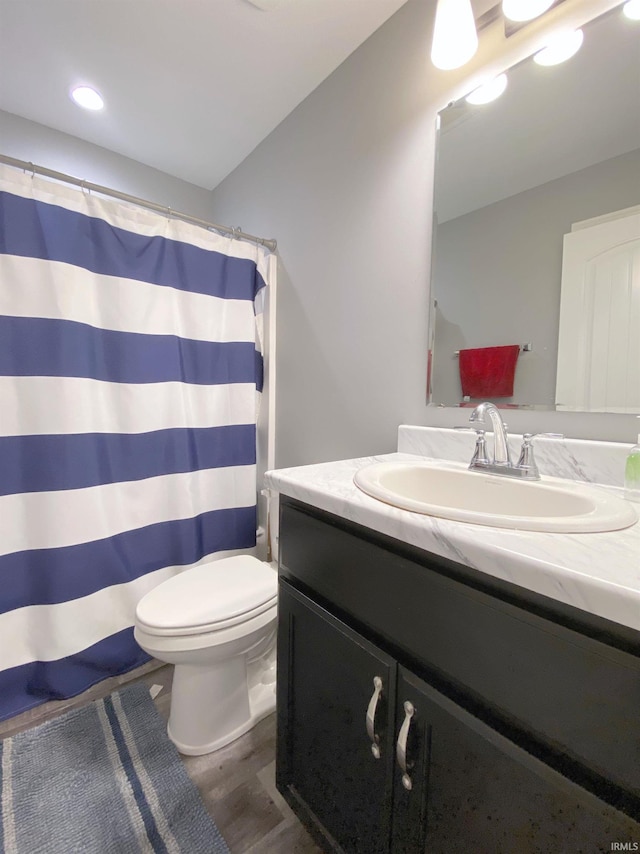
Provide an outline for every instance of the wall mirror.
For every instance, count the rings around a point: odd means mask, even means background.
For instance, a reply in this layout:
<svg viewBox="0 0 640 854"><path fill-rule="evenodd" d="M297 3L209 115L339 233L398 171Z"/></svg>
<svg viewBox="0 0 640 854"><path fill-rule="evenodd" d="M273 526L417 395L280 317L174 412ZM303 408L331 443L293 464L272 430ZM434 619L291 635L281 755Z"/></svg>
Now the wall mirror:
<svg viewBox="0 0 640 854"><path fill-rule="evenodd" d="M495 102L475 107L462 99L451 104L439 114L435 186L434 242L431 281L430 404L459 406L480 397L504 406L607 412L640 412L640 49L640 22L627 19L619 7L585 25L582 49L564 64L543 68L530 58L509 69L507 90ZM460 350L520 345L511 396L463 396L460 374ZM602 231L614 231L613 244L600 244ZM575 263L583 266L576 280Z"/></svg>

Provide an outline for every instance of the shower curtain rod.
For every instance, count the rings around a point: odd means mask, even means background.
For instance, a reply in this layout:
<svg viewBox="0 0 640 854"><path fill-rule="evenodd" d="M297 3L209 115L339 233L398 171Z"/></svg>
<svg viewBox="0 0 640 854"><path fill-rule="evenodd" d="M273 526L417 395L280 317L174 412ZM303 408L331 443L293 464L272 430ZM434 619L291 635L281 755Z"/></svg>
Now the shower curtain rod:
<svg viewBox="0 0 640 854"><path fill-rule="evenodd" d="M261 238L243 232L240 228L229 227L206 221L193 216L175 211L169 207L161 205L62 173L35 165L32 163L0 154L0 162L35 174L72 184L86 190L95 192L146 208L201 227L227 234L233 237L259 243L274 252L277 246L277 240Z"/></svg>

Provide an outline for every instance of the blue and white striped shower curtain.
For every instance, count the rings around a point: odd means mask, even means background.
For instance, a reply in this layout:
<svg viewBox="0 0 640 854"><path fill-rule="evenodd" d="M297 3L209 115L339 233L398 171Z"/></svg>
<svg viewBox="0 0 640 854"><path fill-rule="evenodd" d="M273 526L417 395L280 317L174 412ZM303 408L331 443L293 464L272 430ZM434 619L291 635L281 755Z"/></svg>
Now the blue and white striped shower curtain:
<svg viewBox="0 0 640 854"><path fill-rule="evenodd" d="M143 210L31 176L9 167L0 167L0 720L49 699L72 696L105 677L126 671L148 660L133 639L132 625L136 602L153 586L209 554L254 546L256 526L256 419L262 372L260 313L269 259L265 249Z"/></svg>

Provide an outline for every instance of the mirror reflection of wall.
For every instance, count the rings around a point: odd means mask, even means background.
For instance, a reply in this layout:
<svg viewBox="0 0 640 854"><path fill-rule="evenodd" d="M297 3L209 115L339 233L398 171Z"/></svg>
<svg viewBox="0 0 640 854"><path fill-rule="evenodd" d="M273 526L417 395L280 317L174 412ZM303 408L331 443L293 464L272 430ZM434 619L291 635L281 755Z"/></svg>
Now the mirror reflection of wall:
<svg viewBox="0 0 640 854"><path fill-rule="evenodd" d="M532 351L519 354L512 397L496 399L497 404L554 408L556 400L556 379L564 235L578 222L640 205L640 23L627 20L618 8L585 26L582 50L564 65L542 68L529 59L510 70L507 90L495 103L472 107L462 99L441 112L435 206L437 223L432 274L432 294L437 303L433 316L432 402L456 406L463 401L457 350L529 343ZM636 282L636 302L640 302L640 283ZM592 409L583 401L573 408ZM608 411L625 411L612 405Z"/></svg>

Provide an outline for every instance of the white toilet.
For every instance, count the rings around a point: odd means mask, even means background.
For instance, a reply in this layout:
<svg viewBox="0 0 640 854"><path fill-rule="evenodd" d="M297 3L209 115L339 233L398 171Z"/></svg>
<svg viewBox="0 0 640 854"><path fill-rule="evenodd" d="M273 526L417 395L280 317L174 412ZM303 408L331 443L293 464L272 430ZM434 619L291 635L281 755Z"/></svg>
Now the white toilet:
<svg viewBox="0 0 640 854"><path fill-rule="evenodd" d="M169 736L181 753L197 756L217 750L242 735L275 709L275 649L277 594L277 573L272 567L251 556L243 555L209 562L190 568L160 584L144 596L137 605L134 636L139 645L154 658L175 665L168 730Z"/></svg>

